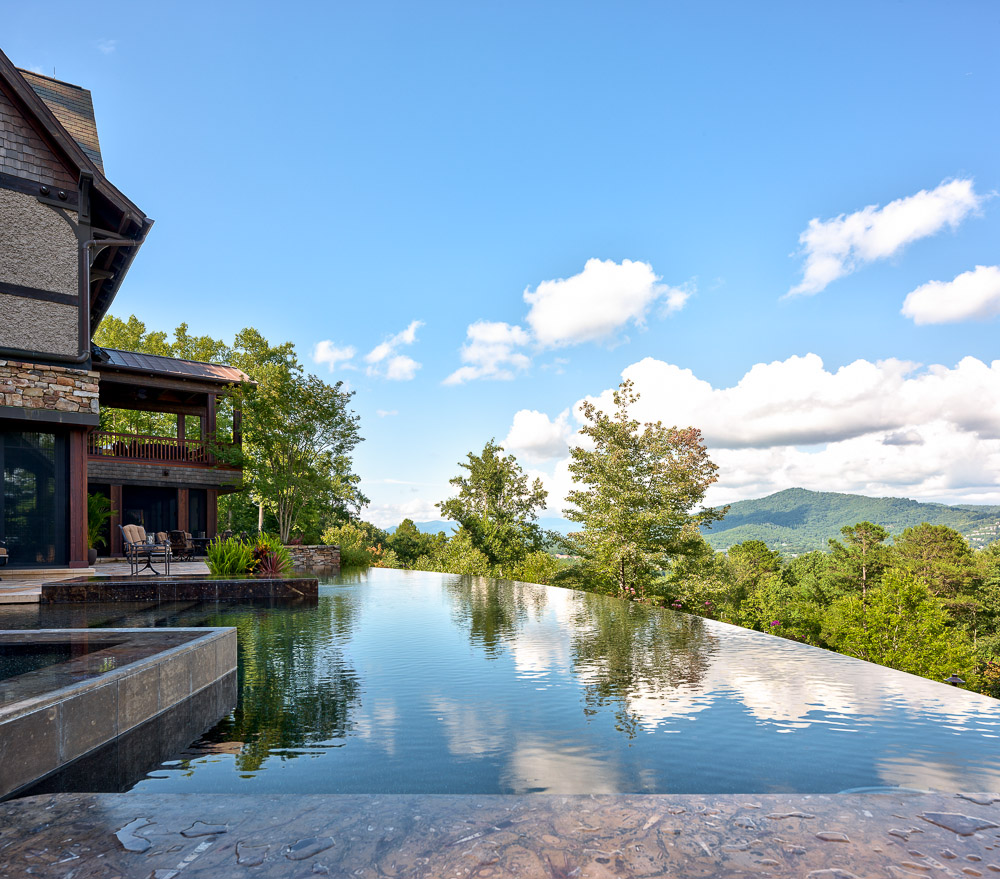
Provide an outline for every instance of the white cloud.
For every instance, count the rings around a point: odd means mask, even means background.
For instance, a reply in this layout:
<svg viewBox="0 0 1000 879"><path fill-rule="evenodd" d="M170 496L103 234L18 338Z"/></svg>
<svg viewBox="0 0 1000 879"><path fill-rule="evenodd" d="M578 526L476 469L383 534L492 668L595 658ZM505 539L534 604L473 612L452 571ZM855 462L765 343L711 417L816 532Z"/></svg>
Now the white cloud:
<svg viewBox="0 0 1000 879"><path fill-rule="evenodd" d="M378 417L383 418L398 415L398 410L391 410L377 409L376 413Z"/></svg>
<svg viewBox="0 0 1000 879"><path fill-rule="evenodd" d="M693 281L678 287L663 285L649 263L624 259L621 263L593 258L587 261L581 272L568 278L543 281L533 290L527 288L522 296L529 307L525 320L529 329L505 323L480 320L470 325L461 354L464 365L446 378L444 384L459 384L479 378L510 379L531 366L531 356L517 349L531 345L536 349L554 349L586 342L612 340L617 332L630 323L642 327L650 310L657 306L660 313L669 314L680 310L695 291ZM558 358L542 367L561 373L565 359Z"/></svg>
<svg viewBox="0 0 1000 879"><path fill-rule="evenodd" d="M505 450L530 463L542 462L565 454L573 431L569 424L570 409L566 409L553 421L547 414L534 410L523 409L514 414L512 426L502 444Z"/></svg>
<svg viewBox="0 0 1000 879"><path fill-rule="evenodd" d="M313 360L319 364L326 364L331 372L340 364L342 368L355 368L349 362L356 354L355 348L351 346L338 347L330 340L322 340L315 345L313 353Z"/></svg>
<svg viewBox="0 0 1000 879"><path fill-rule="evenodd" d="M388 360L386 368L386 377L391 380L402 380L404 381L413 379L417 370L421 369L421 364L409 357L404 355L395 355Z"/></svg>
<svg viewBox="0 0 1000 879"><path fill-rule="evenodd" d="M403 519L408 518L416 522L435 521L441 519L441 514L432 501L419 498L413 498L403 502L388 502L371 504L365 508L361 517L381 528L385 528L398 525Z"/></svg>
<svg viewBox="0 0 1000 879"><path fill-rule="evenodd" d="M691 294L691 288L671 288L659 283L660 279L648 263L624 259L620 264L591 258L587 261L582 272L565 279L542 281L534 291L524 290L524 300L530 307L526 320L539 346L550 348L606 339L630 322L641 326L650 308L659 300L667 313L680 310Z"/></svg>
<svg viewBox="0 0 1000 879"><path fill-rule="evenodd" d="M968 356L953 367L920 365L898 360L874 362L860 360L830 372L815 353L752 367L733 387L716 388L678 366L648 357L626 368L621 375L634 381L641 396L632 413L638 419L700 428L719 471L719 482L709 491L710 504L761 496L790 487L968 503L1000 503L1000 359L988 364ZM567 458L562 458L545 478L550 510L559 510L570 487ZM608 412L612 407L611 389L591 399ZM574 410L579 422L579 402Z"/></svg>
<svg viewBox="0 0 1000 879"><path fill-rule="evenodd" d="M854 271L864 263L893 256L909 243L935 234L946 226L954 228L971 213L980 207L983 197L974 193L972 179L944 181L937 188L893 201L881 208L872 204L859 211L826 220L812 219L799 239L806 260L802 281L790 290L788 295L815 294L837 279Z"/></svg>
<svg viewBox="0 0 1000 879"><path fill-rule="evenodd" d="M932 281L917 288L907 295L901 313L918 324L950 323L968 320L986 320L1000 315L1000 267L979 265L973 270L962 273L949 282Z"/></svg>
<svg viewBox="0 0 1000 879"><path fill-rule="evenodd" d="M501 322L478 321L468 327L466 341L461 350L461 360L465 365L451 374L444 380L444 384L454 385L481 378L504 380L512 379L516 373L525 371L530 365L530 358L518 349L530 343L530 336L522 327Z"/></svg>
<svg viewBox="0 0 1000 879"><path fill-rule="evenodd" d="M116 49L118 40L113 39L105 39L98 42L97 47L101 53L108 55L114 53Z"/></svg>
<svg viewBox="0 0 1000 879"><path fill-rule="evenodd" d="M413 344L416 340L416 332L424 323L419 320L414 320L402 331L389 337L370 351L363 359L369 364L366 371L370 376L383 376L388 379L405 381L413 379L421 364L408 356L396 353L399 347Z"/></svg>

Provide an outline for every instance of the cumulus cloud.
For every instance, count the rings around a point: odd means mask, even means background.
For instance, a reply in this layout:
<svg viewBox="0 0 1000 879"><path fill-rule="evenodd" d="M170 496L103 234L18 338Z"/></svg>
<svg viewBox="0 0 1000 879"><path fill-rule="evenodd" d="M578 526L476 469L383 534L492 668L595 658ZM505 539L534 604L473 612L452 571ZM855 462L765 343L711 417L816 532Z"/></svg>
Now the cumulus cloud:
<svg viewBox="0 0 1000 879"><path fill-rule="evenodd" d="M391 410L377 409L376 413L378 417L383 418L398 415L398 410Z"/></svg>
<svg viewBox="0 0 1000 879"><path fill-rule="evenodd" d="M98 42L97 47L102 54L108 55L114 53L116 49L118 40L114 39L104 39Z"/></svg>
<svg viewBox="0 0 1000 879"><path fill-rule="evenodd" d="M343 368L355 368L350 362L356 354L355 348L351 346L338 347L330 340L322 340L315 345L313 352L313 360L319 364L326 364L331 372L339 365Z"/></svg>
<svg viewBox="0 0 1000 879"><path fill-rule="evenodd" d="M413 344L416 340L416 332L424 323L419 320L414 320L402 331L389 337L363 357L368 366L366 372L372 376L382 376L388 379L404 381L413 379L421 364L410 357L397 352L398 348Z"/></svg>
<svg viewBox="0 0 1000 879"><path fill-rule="evenodd" d="M519 349L529 344L530 336L522 327L501 322L477 321L468 327L466 341L461 350L461 359L464 365L444 379L445 384L454 385L481 378L504 380L512 379L516 373L522 372L530 366L530 358Z"/></svg>
<svg viewBox="0 0 1000 879"><path fill-rule="evenodd" d="M805 264L802 281L790 290L788 295L818 293L835 280L854 271L865 263L893 256L909 243L935 234L947 226L954 228L971 213L979 209L984 197L974 192L972 179L944 181L934 190L923 190L913 195L893 201L883 207L870 205L861 210L826 220L812 219L799 239L805 259Z"/></svg>
<svg viewBox="0 0 1000 879"><path fill-rule="evenodd" d="M569 424L570 410L566 409L553 420L546 413L525 409L517 412L514 416L512 425L502 444L505 450L530 463L542 462L565 454L574 429Z"/></svg>
<svg viewBox="0 0 1000 879"><path fill-rule="evenodd" d="M526 319L536 341L541 347L554 348L583 342L604 340L629 323L642 325L650 308L660 300L667 314L683 307L692 292L691 288L672 288L662 284L649 263L625 259L619 264L611 260L588 259L582 272L568 278L544 281L533 291L525 289L524 300L530 307Z"/></svg>
<svg viewBox="0 0 1000 879"><path fill-rule="evenodd" d="M641 396L632 413L638 419L700 428L719 471L719 482L710 490L709 503L719 504L794 487L972 503L1000 503L1000 359L987 363L969 356L954 366L916 364L896 359L876 362L861 360L830 371L816 354L808 354L752 367L735 385L717 388L678 366L648 357L624 369L622 377L632 379ZM545 478L550 510L558 510L570 486L567 458L562 458ZM610 388L590 399L609 412L613 405ZM579 423L580 403L573 409Z"/></svg>
<svg viewBox="0 0 1000 879"><path fill-rule="evenodd" d="M517 325L481 320L468 326L466 341L461 351L463 366L447 377L444 384L459 384L479 378L509 379L531 367L531 356L523 350L530 345L534 350L555 349L586 342L613 340L618 332L628 325L643 326L650 311L654 309L664 315L679 311L696 290L693 281L678 287L664 285L648 263L626 259L619 263L609 260L589 259L581 272L570 277L543 281L533 290L525 289L523 297L529 308L525 318L527 329ZM542 367L562 372L563 359L558 358Z"/></svg>
<svg viewBox="0 0 1000 879"><path fill-rule="evenodd" d="M932 281L917 288L907 295L901 313L918 324L950 323L971 320L987 320L1000 314L1000 267L979 265L973 270L962 273L949 282Z"/></svg>

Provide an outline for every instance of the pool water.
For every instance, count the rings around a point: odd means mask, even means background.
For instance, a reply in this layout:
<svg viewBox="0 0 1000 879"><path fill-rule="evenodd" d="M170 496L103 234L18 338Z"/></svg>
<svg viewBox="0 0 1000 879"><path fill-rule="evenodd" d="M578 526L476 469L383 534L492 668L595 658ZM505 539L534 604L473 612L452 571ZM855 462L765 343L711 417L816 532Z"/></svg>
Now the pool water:
<svg viewBox="0 0 1000 879"><path fill-rule="evenodd" d="M319 604L277 607L207 603L40 608L28 626L236 626L239 633L239 703L235 712L183 752L153 770L133 788L144 792L221 793L692 793L835 792L853 788L895 786L952 791L1000 789L1000 701L775 637L673 612L559 588L430 573L374 569L321 584ZM12 610L0 613L0 628L22 627Z"/></svg>

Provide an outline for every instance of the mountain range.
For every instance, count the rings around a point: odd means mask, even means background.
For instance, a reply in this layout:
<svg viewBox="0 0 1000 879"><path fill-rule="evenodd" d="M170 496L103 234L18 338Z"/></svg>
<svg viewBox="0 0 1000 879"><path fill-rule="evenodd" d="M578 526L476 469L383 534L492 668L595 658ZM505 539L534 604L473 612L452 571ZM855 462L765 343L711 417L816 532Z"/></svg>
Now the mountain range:
<svg viewBox="0 0 1000 879"><path fill-rule="evenodd" d="M746 500L733 503L724 519L703 532L705 539L718 551L747 540L758 540L786 555L795 555L814 550L827 550L829 538L841 538L840 528L866 521L880 525L893 535L898 535L906 528L926 522L937 525L946 525L962 533L975 549L1000 539L1000 506L924 503L908 499L888 497L881 498L792 488L758 499Z"/></svg>
<svg viewBox="0 0 1000 879"><path fill-rule="evenodd" d="M1000 506L924 503L904 498L887 497L875 498L862 495L814 491L794 487L762 498L734 502L723 520L703 530L704 537L715 550L719 551L746 540L759 540L788 557L814 550L827 550L830 538L839 539L841 527L868 520L881 526L894 535L899 535L905 528L924 523L946 525L962 533L974 548L980 548L1000 539ZM542 528L565 534L580 527L560 518L539 518L538 523ZM424 533L455 532L457 524L444 520L414 523Z"/></svg>

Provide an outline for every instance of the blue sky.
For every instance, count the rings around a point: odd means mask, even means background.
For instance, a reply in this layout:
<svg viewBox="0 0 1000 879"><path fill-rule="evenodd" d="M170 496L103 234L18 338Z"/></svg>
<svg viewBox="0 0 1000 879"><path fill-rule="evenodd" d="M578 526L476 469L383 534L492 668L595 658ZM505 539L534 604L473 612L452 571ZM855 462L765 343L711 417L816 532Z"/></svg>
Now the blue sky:
<svg viewBox="0 0 1000 879"><path fill-rule="evenodd" d="M185 319L194 331L226 338L252 324L274 341L292 339L310 370L350 383L365 438L356 462L373 505L365 515L382 525L433 518L459 460L494 436L551 487L552 514L560 508L578 400L605 394L627 374L639 385L641 417L701 427L721 472L709 500L723 502L792 486L957 502L1000 503L1000 268L1000 159L996 102L1000 8L991 3L870 3L137 4L125 14L80 17L73 3L32 6L4 2L2 48L15 63L92 89L108 177L157 221L112 310L164 330Z"/></svg>

